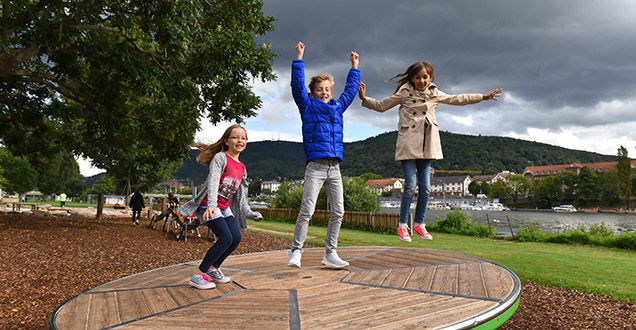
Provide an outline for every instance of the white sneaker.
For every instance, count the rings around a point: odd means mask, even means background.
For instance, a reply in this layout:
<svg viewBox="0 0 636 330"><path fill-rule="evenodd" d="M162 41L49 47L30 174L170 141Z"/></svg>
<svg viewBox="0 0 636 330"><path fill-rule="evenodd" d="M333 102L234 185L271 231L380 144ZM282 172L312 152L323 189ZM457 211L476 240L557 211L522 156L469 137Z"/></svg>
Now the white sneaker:
<svg viewBox="0 0 636 330"><path fill-rule="evenodd" d="M289 267L293 267L300 268L301 266L301 260L302 254L301 250L295 250L292 252L293 251L288 251L288 265Z"/></svg>
<svg viewBox="0 0 636 330"><path fill-rule="evenodd" d="M340 269L349 266L349 262L347 262L341 259L338 255L336 251L332 251L334 252L328 253L326 252L321 264L329 268Z"/></svg>

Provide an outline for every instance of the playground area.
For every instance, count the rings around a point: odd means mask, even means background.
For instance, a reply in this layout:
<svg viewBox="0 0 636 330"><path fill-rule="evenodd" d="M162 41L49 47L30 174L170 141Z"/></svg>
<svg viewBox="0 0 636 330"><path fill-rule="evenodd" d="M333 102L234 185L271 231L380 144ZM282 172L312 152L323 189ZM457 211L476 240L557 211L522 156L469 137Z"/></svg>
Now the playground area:
<svg viewBox="0 0 636 330"><path fill-rule="evenodd" d="M47 329L49 318L54 310L70 299L88 290L109 282L139 273L156 269L200 260L212 243L206 235L200 238L194 236L186 242L176 239L174 232L170 233L149 227L150 220L142 216L142 226L132 228L129 217L106 217L99 221L89 218L77 216L34 215L29 212L19 213L0 213L0 237L4 248L0 250L0 279L0 329ZM589 294L558 288L551 288L523 282L520 306L517 311L500 329L632 329L636 327L636 305L607 298L599 295ZM258 252L284 250L289 248L290 241L250 230L245 233L235 255ZM281 271L287 270L285 257L281 262Z"/></svg>

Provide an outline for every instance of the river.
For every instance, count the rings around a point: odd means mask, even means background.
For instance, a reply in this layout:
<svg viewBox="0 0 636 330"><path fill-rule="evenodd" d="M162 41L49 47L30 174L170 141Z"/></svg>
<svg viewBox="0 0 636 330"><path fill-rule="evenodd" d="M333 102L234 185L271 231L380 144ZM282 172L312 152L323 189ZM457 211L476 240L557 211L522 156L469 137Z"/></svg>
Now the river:
<svg viewBox="0 0 636 330"><path fill-rule="evenodd" d="M592 213L579 212L569 213L561 213L546 211L522 211L465 211L473 221L479 224L488 225L487 216L493 230L504 236L510 236L510 226L515 234L531 223L539 223L544 231L556 233L568 228L575 228L580 224L584 224L587 230L591 224L599 224L604 223L615 231L616 234L625 233L636 233L636 214ZM444 218L446 214L449 210L437 210L429 209L426 214L425 223L433 223L437 222L437 218ZM380 212L393 213L399 213L399 208L382 208Z"/></svg>

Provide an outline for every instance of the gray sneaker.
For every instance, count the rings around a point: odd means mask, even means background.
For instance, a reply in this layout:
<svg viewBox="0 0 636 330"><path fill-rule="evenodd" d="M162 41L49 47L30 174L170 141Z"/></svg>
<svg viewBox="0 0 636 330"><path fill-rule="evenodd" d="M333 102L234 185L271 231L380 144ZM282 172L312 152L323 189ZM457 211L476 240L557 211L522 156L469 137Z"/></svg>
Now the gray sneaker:
<svg viewBox="0 0 636 330"><path fill-rule="evenodd" d="M341 269L346 267L349 266L349 262L347 262L341 259L338 255L336 251L331 251L333 252L326 252L324 257L321 263L324 266L335 269Z"/></svg>
<svg viewBox="0 0 636 330"><path fill-rule="evenodd" d="M210 270L206 273L214 282L219 283L227 283L231 281L230 277L225 276L220 269L215 269L217 270Z"/></svg>
<svg viewBox="0 0 636 330"><path fill-rule="evenodd" d="M288 265L289 267L293 267L300 268L301 266L301 262L302 252L299 250L294 250L293 252L291 251L288 252Z"/></svg>

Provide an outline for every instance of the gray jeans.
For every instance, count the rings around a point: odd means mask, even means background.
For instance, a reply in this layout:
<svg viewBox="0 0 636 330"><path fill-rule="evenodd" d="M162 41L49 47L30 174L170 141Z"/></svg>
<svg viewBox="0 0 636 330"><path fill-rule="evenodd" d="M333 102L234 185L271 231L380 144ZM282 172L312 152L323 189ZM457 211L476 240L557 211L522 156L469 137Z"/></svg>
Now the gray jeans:
<svg viewBox="0 0 636 330"><path fill-rule="evenodd" d="M336 250L338 237L344 211L343 184L338 161L329 159L319 159L311 161L307 164L305 173L303 194L300 211L296 221L296 225L291 250L301 250L306 239L309 222L314 212L319 193L324 184L330 204L331 210L325 240L326 252L331 252Z"/></svg>

